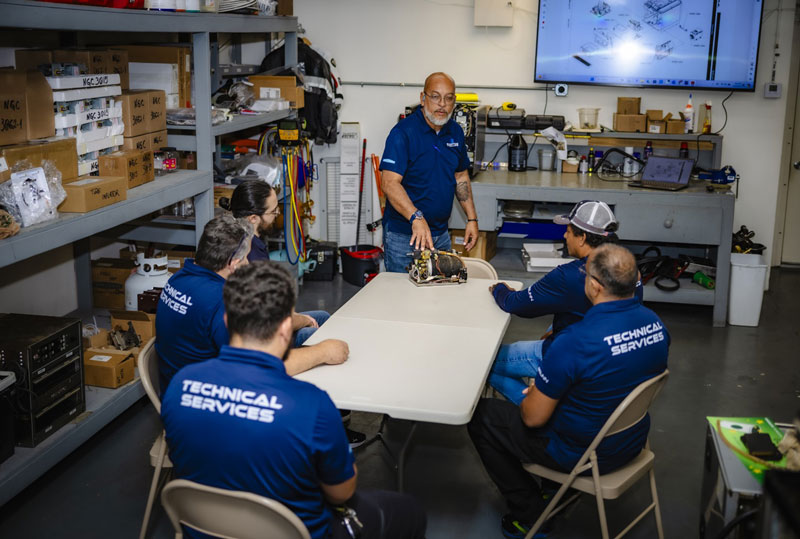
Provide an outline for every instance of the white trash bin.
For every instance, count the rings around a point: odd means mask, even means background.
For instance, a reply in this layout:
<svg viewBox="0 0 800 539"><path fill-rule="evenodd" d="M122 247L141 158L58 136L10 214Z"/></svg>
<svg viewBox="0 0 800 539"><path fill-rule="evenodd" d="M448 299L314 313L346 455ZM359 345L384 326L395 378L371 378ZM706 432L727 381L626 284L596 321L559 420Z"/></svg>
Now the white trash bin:
<svg viewBox="0 0 800 539"><path fill-rule="evenodd" d="M731 272L729 294L728 321L730 325L758 327L768 266L764 255L731 253Z"/></svg>

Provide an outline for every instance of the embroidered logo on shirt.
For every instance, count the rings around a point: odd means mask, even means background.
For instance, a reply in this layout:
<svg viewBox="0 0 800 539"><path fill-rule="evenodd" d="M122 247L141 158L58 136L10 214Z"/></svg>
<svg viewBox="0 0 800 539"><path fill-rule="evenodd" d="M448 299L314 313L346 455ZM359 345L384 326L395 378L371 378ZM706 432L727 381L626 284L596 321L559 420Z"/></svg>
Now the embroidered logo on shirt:
<svg viewBox="0 0 800 539"><path fill-rule="evenodd" d="M182 315L186 314L189 307L193 305L191 296L185 294L174 288L167 283L163 289L160 296L160 300L164 303L171 309Z"/></svg>
<svg viewBox="0 0 800 539"><path fill-rule="evenodd" d="M247 390L190 380L183 380L182 385L181 406L232 416L253 421L269 423L274 421L274 411L282 409L283 405L279 403L275 395L269 396L265 394Z"/></svg>
<svg viewBox="0 0 800 539"><path fill-rule="evenodd" d="M450 142L446 143L446 146L450 148L457 147L459 147L459 143L451 140Z"/></svg>
<svg viewBox="0 0 800 539"><path fill-rule="evenodd" d="M625 353L657 343L664 340L663 326L659 322L655 322L636 329L622 332L604 337L603 339L610 348L613 356Z"/></svg>
<svg viewBox="0 0 800 539"><path fill-rule="evenodd" d="M386 158L382 160L384 161L383 162L392 164L396 164L396 162L395 161L391 159Z"/></svg>

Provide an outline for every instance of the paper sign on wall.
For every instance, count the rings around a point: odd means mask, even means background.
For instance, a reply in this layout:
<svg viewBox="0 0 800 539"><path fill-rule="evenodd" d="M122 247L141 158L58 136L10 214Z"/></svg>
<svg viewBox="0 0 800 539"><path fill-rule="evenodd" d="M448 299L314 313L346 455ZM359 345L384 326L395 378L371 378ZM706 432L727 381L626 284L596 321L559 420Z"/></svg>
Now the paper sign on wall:
<svg viewBox="0 0 800 539"><path fill-rule="evenodd" d="M342 123L341 145L340 164L340 197L339 226L340 234L339 243L343 246L355 245L357 241L357 220L358 222L360 156L359 152L360 140L360 127L358 123Z"/></svg>

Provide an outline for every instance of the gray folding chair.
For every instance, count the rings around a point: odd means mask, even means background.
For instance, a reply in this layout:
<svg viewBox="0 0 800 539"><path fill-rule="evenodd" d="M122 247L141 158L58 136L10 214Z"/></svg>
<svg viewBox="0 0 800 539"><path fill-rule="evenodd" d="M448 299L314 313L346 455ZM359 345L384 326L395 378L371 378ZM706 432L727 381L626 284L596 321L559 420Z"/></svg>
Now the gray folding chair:
<svg viewBox="0 0 800 539"><path fill-rule="evenodd" d="M252 493L228 490L207 486L183 479L178 479L169 482L164 488L161 495L162 503L175 530L175 539L183 539L181 524L216 537L235 539L310 539L310 534L301 520L284 505L274 500Z"/></svg>
<svg viewBox="0 0 800 539"><path fill-rule="evenodd" d="M167 446L163 428L150 450L150 463L155 467L139 537L141 539L145 539L153 506L160 482L162 469L167 469L169 474L172 468L172 464L167 454ZM159 371L158 367L159 359L154 345L155 337L150 339L140 352L138 359L139 376L146 393L159 415L161 406L159 392Z"/></svg>
<svg viewBox="0 0 800 539"><path fill-rule="evenodd" d="M663 530L653 468L654 455L647 444L640 454L624 466L602 476L599 472L596 449L604 438L628 429L644 418L649 408L666 381L669 370L640 384L621 402L603 426L581 458L569 474L562 473L537 464L523 464L523 468L531 474L562 484L560 488L528 533L525 539L531 539L548 518L556 514L578 497L579 493L572 495L565 503L558 505L560 501L570 487L584 493L595 495L603 539L608 539L609 535L604 503L604 499L616 499L649 472L652 503L621 531L615 538L622 537L652 510L655 516L658 538L663 539ZM587 470L591 470L591 477L579 475Z"/></svg>
<svg viewBox="0 0 800 539"><path fill-rule="evenodd" d="M468 278L490 279L497 280L498 276L496 269L488 262L480 258L468 257L462 257L467 269Z"/></svg>

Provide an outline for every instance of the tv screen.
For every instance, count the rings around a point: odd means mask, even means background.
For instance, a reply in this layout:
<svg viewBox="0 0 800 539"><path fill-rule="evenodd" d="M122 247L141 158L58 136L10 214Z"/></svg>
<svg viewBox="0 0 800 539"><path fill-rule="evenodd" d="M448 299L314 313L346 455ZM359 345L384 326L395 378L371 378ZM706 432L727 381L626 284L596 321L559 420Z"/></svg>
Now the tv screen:
<svg viewBox="0 0 800 539"><path fill-rule="evenodd" d="M535 74L535 82L562 82L635 87L672 87L754 91L763 0L540 0L539 6Z"/></svg>

